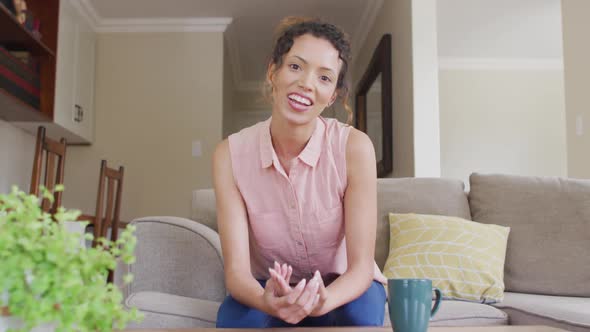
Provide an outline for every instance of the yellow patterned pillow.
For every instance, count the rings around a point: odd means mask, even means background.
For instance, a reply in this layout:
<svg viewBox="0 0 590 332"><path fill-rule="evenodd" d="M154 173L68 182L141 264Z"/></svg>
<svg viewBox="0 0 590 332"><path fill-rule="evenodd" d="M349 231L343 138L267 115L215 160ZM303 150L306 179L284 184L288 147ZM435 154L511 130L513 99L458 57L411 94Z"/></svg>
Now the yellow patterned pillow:
<svg viewBox="0 0 590 332"><path fill-rule="evenodd" d="M414 214L397 214L389 213L390 231L390 245L389 254L384 269L384 275L388 278L427 278L433 280L433 286L439 288L446 299L456 299L489 303L500 302L503 298L504 288L503 275L508 235L511 228L489 224L484 224L455 217Z"/></svg>

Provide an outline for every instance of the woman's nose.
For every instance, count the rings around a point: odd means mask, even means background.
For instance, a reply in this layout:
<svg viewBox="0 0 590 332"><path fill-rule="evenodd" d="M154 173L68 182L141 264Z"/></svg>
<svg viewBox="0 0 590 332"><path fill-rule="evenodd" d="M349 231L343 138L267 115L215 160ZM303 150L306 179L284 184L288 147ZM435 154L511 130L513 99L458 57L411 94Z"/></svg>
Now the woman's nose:
<svg viewBox="0 0 590 332"><path fill-rule="evenodd" d="M299 87L300 87L305 90L308 91L312 89L311 75L302 75L299 80L298 83Z"/></svg>

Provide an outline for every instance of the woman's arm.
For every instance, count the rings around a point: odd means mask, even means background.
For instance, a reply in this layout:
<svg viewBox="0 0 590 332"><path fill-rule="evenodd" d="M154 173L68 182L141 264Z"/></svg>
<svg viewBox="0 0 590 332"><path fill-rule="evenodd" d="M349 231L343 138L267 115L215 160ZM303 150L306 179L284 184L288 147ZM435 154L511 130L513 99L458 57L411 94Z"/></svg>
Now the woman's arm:
<svg viewBox="0 0 590 332"><path fill-rule="evenodd" d="M362 132L352 128L348 140L346 148L347 182L344 198L345 231L348 266L344 273L326 288L325 301L321 307L314 312L314 316L324 314L342 305L350 302L362 295L369 287L374 276L374 252L377 222L376 162L374 148L368 136Z"/></svg>
<svg viewBox="0 0 590 332"><path fill-rule="evenodd" d="M263 298L264 290L251 274L250 267L249 236L247 214L245 204L235 183L233 174L228 140L226 139L217 146L213 158L213 171L218 227L224 260L224 271L226 287L231 295L240 302L246 305L268 313Z"/></svg>

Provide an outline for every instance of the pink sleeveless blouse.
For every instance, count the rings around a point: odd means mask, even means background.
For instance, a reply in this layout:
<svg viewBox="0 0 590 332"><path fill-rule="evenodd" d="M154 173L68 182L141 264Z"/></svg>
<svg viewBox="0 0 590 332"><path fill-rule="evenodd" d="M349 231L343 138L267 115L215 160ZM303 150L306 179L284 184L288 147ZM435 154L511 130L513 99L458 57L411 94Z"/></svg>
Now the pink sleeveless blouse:
<svg viewBox="0 0 590 332"><path fill-rule="evenodd" d="M323 277L335 276L344 273L347 267L346 246L344 231L343 199L347 184L346 167L346 144L351 127L341 123L336 120L319 117L314 131L308 143L295 161L287 175L280 163L272 145L269 119L229 136L229 143L234 179L246 206L248 218L251 271L256 279L269 279L268 268L273 266L274 261L293 265L292 283L304 278L309 279L315 271L319 270ZM374 279L382 283L387 281L374 263Z"/></svg>

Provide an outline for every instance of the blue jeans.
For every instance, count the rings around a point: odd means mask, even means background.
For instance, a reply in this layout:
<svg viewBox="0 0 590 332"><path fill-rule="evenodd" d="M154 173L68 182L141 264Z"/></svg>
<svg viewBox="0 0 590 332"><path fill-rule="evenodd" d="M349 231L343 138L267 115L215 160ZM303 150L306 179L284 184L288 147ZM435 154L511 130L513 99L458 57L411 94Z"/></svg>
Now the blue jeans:
<svg viewBox="0 0 590 332"><path fill-rule="evenodd" d="M322 316L316 317L307 317L295 325L287 323L281 320L256 309L243 305L230 296L227 296L218 311L216 328L259 328L282 327L309 326L313 327L326 326L383 326L386 297L384 286L380 282L373 281L369 289L358 298L347 304L341 306ZM266 281L259 281L264 288Z"/></svg>

